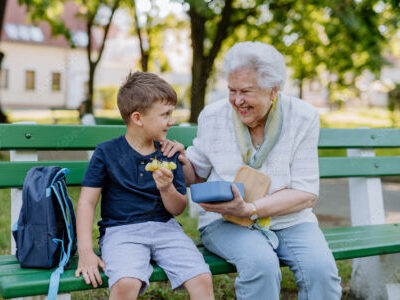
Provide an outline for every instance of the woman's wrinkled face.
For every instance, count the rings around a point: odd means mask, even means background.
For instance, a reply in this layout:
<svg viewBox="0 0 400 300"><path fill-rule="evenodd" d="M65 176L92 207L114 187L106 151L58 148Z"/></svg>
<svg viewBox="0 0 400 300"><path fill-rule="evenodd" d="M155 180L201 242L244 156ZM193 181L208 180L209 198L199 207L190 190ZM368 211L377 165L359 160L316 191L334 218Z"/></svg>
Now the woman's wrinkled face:
<svg viewBox="0 0 400 300"><path fill-rule="evenodd" d="M242 122L246 125L251 128L258 126L264 127L267 119L267 114L272 104L272 101L276 93L276 89L269 90L263 89L258 85L256 78L256 73L255 69L241 68L231 72L228 78L229 100L234 109L238 114Z"/></svg>

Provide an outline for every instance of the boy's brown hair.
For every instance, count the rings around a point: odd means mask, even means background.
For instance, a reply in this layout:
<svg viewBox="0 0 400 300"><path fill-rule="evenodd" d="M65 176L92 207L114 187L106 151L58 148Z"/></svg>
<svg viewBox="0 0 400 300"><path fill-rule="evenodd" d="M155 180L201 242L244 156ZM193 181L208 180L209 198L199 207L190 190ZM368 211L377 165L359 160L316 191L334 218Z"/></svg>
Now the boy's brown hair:
<svg viewBox="0 0 400 300"><path fill-rule="evenodd" d="M120 87L117 98L117 102L120 113L125 124L129 124L130 115L135 112L145 113L152 105L154 103L158 101L162 101L168 104L176 105L177 101L177 95L173 88L164 80L155 74L146 72L141 72L137 71L128 75L125 83Z"/></svg>

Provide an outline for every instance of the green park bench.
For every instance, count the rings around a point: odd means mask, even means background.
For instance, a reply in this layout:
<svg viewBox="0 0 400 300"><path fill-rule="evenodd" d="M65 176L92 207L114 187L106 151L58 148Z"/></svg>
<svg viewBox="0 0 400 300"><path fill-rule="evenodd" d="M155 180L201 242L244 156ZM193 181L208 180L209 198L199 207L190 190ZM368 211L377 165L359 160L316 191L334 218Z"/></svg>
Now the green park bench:
<svg viewBox="0 0 400 300"><path fill-rule="evenodd" d="M383 275L394 271L390 267L399 266L400 258L396 253L400 252L400 224L385 224L380 176L400 176L400 156L374 156L373 148L400 148L400 129L320 129L319 149L347 149L347 157L319 157L320 178L350 178L350 190L352 226L331 228L323 230L325 236L336 260L358 258L357 263L353 263L353 280L355 289L359 284L369 294L368 285L379 291L383 288L388 295L392 294L390 276ZM125 126L42 125L0 124L0 151L10 150L10 161L0 162L0 188L5 189L11 188L11 222L16 222L21 202L21 189L27 171L32 167L42 165L57 165L71 170L67 177L67 184L80 186L88 161L37 161L37 152L43 150L59 151L76 150L93 150L97 144L125 133ZM51 270L21 269L14 255L1 255L0 260L0 295L5 298L20 297L47 294ZM93 288L84 283L83 279L74 276L78 258L74 256L61 278L59 292L64 293ZM213 274L231 273L235 271L235 267L209 252L200 245L199 247L211 269ZM179 141L188 147L196 135L196 126L183 127L177 126L171 128L168 134L168 138ZM165 281L167 277L161 268L155 266L151 281ZM102 273L103 287L107 286L107 277ZM369 273L368 268L372 268L379 271ZM12 253L16 250L12 240ZM393 283L395 289L399 288Z"/></svg>

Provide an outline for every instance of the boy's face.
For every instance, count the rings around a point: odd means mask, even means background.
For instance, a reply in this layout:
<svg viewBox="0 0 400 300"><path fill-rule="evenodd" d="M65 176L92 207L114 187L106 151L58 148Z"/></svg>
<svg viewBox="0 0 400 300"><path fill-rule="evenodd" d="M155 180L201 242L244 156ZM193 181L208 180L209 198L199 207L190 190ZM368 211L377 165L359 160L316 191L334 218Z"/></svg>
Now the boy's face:
<svg viewBox="0 0 400 300"><path fill-rule="evenodd" d="M175 107L174 105L168 104L163 101L157 101L144 113L142 115L143 128L147 136L152 139L157 141L161 141L165 139L169 128L174 125L174 121L172 118L172 113Z"/></svg>

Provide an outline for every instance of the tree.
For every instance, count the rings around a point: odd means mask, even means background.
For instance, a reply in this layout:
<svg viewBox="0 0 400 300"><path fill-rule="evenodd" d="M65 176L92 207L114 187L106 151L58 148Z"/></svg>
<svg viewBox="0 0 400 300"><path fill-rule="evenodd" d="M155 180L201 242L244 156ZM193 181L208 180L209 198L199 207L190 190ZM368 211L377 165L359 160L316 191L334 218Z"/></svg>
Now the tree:
<svg viewBox="0 0 400 300"><path fill-rule="evenodd" d="M137 6L136 1L132 1L129 5L133 21L133 32L137 34L139 42L141 56L140 63L142 71L148 72L150 69L163 72L168 70L169 66L167 58L163 50L163 46L166 30L181 30L185 25L183 21L174 16L170 13L164 16L165 13L159 5L159 1L149 0L148 3L149 4L146 10Z"/></svg>
<svg viewBox="0 0 400 300"><path fill-rule="evenodd" d="M1 34L3 26L3 22L5 13L6 5L6 0L0 2L0 34ZM2 111L1 106L0 107L0 123L6 123L8 122L6 114ZM1 70L2 62L4 58L4 54L0 49L0 73L1 75Z"/></svg>
<svg viewBox="0 0 400 300"><path fill-rule="evenodd" d="M93 112L94 78L96 69L101 59L109 31L115 12L121 4L122 0L73 0L79 7L79 13L77 16L86 24L86 31L88 38L86 49L89 71L87 98L83 103L80 111L81 115ZM30 0L19 0L20 4L26 4L29 12L30 18L34 21L45 21L50 25L53 35L63 35L70 43L71 47L75 47L71 32L61 17L63 10L63 4L68 0L54 1ZM94 54L95 50L94 43L94 30L99 28L103 29L103 35L96 57ZM108 9L109 16L105 18L98 18L98 12L100 8Z"/></svg>
<svg viewBox="0 0 400 300"><path fill-rule="evenodd" d="M190 122L196 122L199 114L204 106L207 82L212 72L215 61L222 47L224 42L240 25L245 24L249 18L258 14L257 6L264 2L260 0L248 1L231 0L219 1L205 1L185 0L184 2L189 5L188 14L190 16L191 34L192 47L193 51L192 58L192 74L191 97L191 109Z"/></svg>

